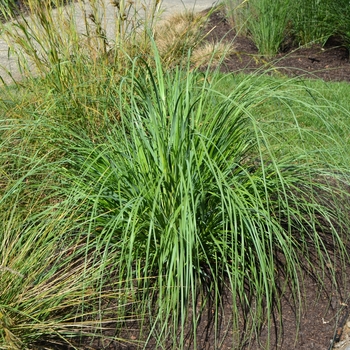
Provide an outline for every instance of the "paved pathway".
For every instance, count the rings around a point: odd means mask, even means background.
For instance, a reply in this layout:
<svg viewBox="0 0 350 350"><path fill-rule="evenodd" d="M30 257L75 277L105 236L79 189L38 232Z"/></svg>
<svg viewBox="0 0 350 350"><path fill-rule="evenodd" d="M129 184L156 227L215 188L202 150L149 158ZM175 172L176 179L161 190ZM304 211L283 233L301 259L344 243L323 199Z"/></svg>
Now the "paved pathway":
<svg viewBox="0 0 350 350"><path fill-rule="evenodd" d="M211 7L216 4L219 0L163 0L162 5L163 12L163 16L169 15L173 13L180 12L184 11L184 9L192 11L198 12ZM9 71L16 80L20 79L21 75L19 71L17 66L15 57L9 57L8 52L8 46L0 34L0 76L6 82L10 82L11 80L6 72ZM105 2L107 9L107 14L111 14L111 18L107 18L107 22L113 23L114 10L108 11L108 9L111 5L111 0L102 0ZM82 12L78 10L77 13L77 18L83 23ZM146 2L150 0L144 0ZM0 85L2 85L1 80Z"/></svg>
<svg viewBox="0 0 350 350"><path fill-rule="evenodd" d="M172 13L179 12L183 11L184 7L189 10L200 11L204 10L211 7L212 6L219 1L211 0L182 0L184 1L178 0L163 0L163 6L165 10L166 13Z"/></svg>

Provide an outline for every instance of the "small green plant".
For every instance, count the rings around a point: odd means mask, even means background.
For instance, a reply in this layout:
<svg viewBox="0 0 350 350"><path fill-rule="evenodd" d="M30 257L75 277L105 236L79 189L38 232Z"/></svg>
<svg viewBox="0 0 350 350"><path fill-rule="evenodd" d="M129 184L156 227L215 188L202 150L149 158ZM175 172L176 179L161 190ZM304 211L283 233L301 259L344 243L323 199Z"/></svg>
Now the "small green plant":
<svg viewBox="0 0 350 350"><path fill-rule="evenodd" d="M290 14L290 0L277 0L272 2L267 0L252 0L248 2L248 7L247 9L249 16L247 20L247 25L248 31L253 41L256 45L260 54L269 57L271 57L277 54L284 39L286 34L287 25Z"/></svg>

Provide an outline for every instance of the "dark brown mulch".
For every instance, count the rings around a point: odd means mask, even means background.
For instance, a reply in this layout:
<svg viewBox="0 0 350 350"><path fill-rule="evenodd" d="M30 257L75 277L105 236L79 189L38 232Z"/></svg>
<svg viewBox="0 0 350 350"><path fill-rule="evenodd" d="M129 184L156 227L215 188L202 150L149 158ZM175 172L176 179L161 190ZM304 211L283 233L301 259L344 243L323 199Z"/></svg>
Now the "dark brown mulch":
<svg viewBox="0 0 350 350"><path fill-rule="evenodd" d="M324 46L318 45L313 45L310 47L298 48L294 46L291 38L287 38L282 45L283 51L271 60L260 55L253 41L246 37L238 35L232 28L222 12L216 11L210 17L207 29L212 29L206 40L211 41L218 41L223 40L232 43L236 53L227 58L223 66L222 70L226 72L234 72L239 71L248 72L252 72L261 67L276 67L280 73L290 76L298 76L303 75L310 78L319 78L328 81L350 81L350 63L348 50L344 47L339 39L334 37L330 38Z"/></svg>

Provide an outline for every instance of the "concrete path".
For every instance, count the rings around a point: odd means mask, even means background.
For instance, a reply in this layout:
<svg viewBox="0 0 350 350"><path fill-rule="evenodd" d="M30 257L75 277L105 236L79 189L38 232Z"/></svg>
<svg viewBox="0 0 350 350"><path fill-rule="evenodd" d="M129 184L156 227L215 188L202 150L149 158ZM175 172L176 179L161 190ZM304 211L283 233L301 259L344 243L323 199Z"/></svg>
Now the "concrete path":
<svg viewBox="0 0 350 350"><path fill-rule="evenodd" d="M165 11L166 14L170 13L174 13L183 11L185 7L188 10L194 10L195 12L199 12L203 10L207 9L218 3L218 1L212 0L182 0L184 1L178 0L164 0L163 3L163 7Z"/></svg>
<svg viewBox="0 0 350 350"><path fill-rule="evenodd" d="M186 10L197 12L207 9L218 3L221 0L163 0L161 7L163 11L163 16L165 17L172 14ZM20 80L21 76L16 61L16 57L13 55L9 57L9 49L7 44L0 33L0 77L7 83L11 82L12 80L7 73L9 71L15 80ZM111 8L111 0L103 0L106 7L106 19L107 27L114 22L113 16L115 15L115 8ZM83 23L83 14L81 10L77 8L76 14L77 18L77 23ZM146 3L151 0L141 0ZM0 80L0 86L3 84ZM108 17L110 13L111 18Z"/></svg>

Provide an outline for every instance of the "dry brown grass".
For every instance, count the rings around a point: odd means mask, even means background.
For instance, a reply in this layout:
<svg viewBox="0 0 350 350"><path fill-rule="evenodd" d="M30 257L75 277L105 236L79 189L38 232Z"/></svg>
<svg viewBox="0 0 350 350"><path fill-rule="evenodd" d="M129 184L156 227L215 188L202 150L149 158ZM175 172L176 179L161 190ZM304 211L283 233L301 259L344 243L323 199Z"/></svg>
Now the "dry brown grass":
<svg viewBox="0 0 350 350"><path fill-rule="evenodd" d="M205 67L210 64L211 67L215 67L226 60L229 56L235 53L235 49L233 43L227 42L206 42L201 45L197 46L193 51L191 57L191 63L195 68Z"/></svg>
<svg viewBox="0 0 350 350"><path fill-rule="evenodd" d="M202 15L189 12L176 14L166 19L157 25L155 29L155 40L160 54L165 64L172 65L177 63L184 55L187 56L187 51L196 47L199 45L205 36L203 32L203 27L207 17Z"/></svg>
<svg viewBox="0 0 350 350"><path fill-rule="evenodd" d="M191 51L190 61L192 66L196 68L207 66L207 65L216 66L225 60L224 59L235 52L232 43L223 42L215 43L204 40L209 33L205 28L210 12L206 14L198 13L184 12L172 16L162 21L156 26L154 36L157 47L162 58L166 66L173 66L177 64L184 58L188 58L188 52Z"/></svg>

